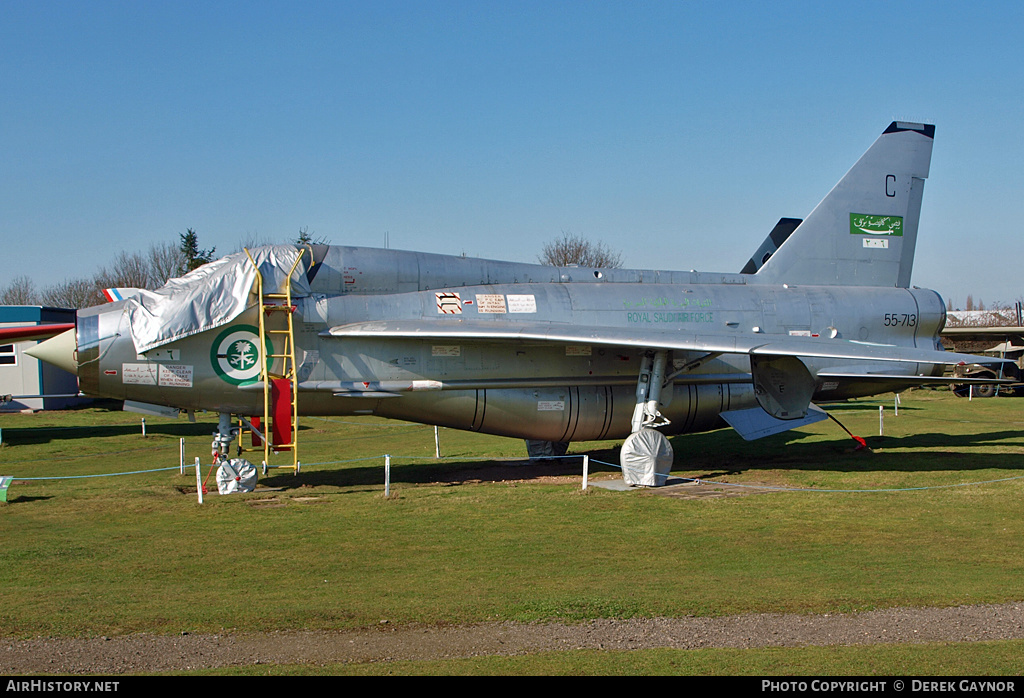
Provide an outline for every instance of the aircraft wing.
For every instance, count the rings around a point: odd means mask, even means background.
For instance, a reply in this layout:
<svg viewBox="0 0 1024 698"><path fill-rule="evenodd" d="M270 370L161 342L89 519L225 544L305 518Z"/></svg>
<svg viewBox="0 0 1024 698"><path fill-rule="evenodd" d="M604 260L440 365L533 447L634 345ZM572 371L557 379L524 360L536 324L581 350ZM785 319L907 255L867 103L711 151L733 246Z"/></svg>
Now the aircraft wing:
<svg viewBox="0 0 1024 698"><path fill-rule="evenodd" d="M1018 382L1010 378L991 379L950 376L911 376L896 374L833 370L827 369L816 372L817 377L825 379L854 380L864 383L874 383L881 384L906 382L909 378L916 385L928 384L939 385L947 384L964 385L973 383L978 384L1006 384Z"/></svg>
<svg viewBox="0 0 1024 698"><path fill-rule="evenodd" d="M1018 326L986 326L984 327L947 327L942 330L942 335L947 336L963 337L984 336L1000 336L1004 335L1017 336L1024 336L1024 327Z"/></svg>
<svg viewBox="0 0 1024 698"><path fill-rule="evenodd" d="M1024 344L1024 327L1016 326L993 326L991 327L960 327L943 329L942 336L954 341L997 341L1002 340L1018 347Z"/></svg>
<svg viewBox="0 0 1024 698"><path fill-rule="evenodd" d="M61 324L29 325L30 326L8 327L0 328L0 344L5 344L15 342L39 340L51 338L77 326L73 323Z"/></svg>
<svg viewBox="0 0 1024 698"><path fill-rule="evenodd" d="M641 332L628 328L571 325L562 323L503 322L463 320L448 322L420 320L359 322L334 327L320 335L338 338L390 338L503 342L507 341L604 345L642 349L660 349L759 356L781 356L870 361L882 361L936 365L967 363L978 363L980 356L840 339L772 336L754 333L730 334L690 333L646 328ZM986 358L985 363L998 363L1004 360Z"/></svg>
<svg viewBox="0 0 1024 698"><path fill-rule="evenodd" d="M994 379L957 377L953 375L935 376L904 375L868 372L832 370L827 369L816 372L816 377L826 383L833 381L839 386L850 387L870 386L871 390L877 393L884 392L901 392L911 387L950 385L956 386L981 385L1008 385L1018 381L1007 378Z"/></svg>

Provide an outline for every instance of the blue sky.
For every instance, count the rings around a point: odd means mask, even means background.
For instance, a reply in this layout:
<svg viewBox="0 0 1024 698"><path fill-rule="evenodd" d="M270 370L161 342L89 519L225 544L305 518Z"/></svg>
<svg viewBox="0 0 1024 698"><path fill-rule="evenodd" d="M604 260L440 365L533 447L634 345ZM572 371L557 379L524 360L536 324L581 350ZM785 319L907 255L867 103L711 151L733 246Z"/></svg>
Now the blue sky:
<svg viewBox="0 0 1024 698"><path fill-rule="evenodd" d="M71 277L90 276L121 250L142 251L194 228L202 245L229 254L247 241L293 240L301 227L336 244L384 246L473 256L534 262L544 243L566 231L607 243L630 267L738 271L780 216L804 217L894 118L936 124L936 140L924 204L913 283L938 290L961 308L968 293L988 303L1020 299L1022 200L1018 168L1023 159L1024 7L1019 3L860 2L856 3L433 1L291 2L71 2L0 0L0 229L6 252L0 259L0 282L28 273L40 287Z"/></svg>

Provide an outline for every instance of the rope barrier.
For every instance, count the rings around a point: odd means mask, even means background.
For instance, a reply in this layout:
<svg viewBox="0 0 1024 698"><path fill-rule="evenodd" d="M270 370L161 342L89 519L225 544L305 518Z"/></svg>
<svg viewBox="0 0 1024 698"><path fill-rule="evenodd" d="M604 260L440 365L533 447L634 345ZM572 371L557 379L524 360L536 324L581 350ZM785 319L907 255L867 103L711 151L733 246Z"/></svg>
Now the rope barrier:
<svg viewBox="0 0 1024 698"><path fill-rule="evenodd" d="M172 470L179 470L180 466L110 473L70 476L50 476L30 477L12 476L19 481L44 480L81 479L86 478L109 477L142 474ZM306 463L303 467L345 464L373 460L384 459L383 455L360 458L312 463ZM439 459L432 456L396 456L400 458L411 460L428 460L435 461ZM196 464L190 463L185 463L184 468L194 468ZM457 457L443 457L439 460L454 460ZM112 455L110 454L93 454L97 455ZM18 461L22 462L35 462L33 461Z"/></svg>
<svg viewBox="0 0 1024 698"><path fill-rule="evenodd" d="M161 447L151 447L138 448L99 453L92 453L74 456L58 456L42 459L10 460L3 460L1 465L18 464L47 463L56 461L63 462L91 458L114 456L154 450Z"/></svg>
<svg viewBox="0 0 1024 698"><path fill-rule="evenodd" d="M71 476L59 476L29 477L13 476L14 480L19 481L42 480L54 480L77 479L105 477L113 477L117 476L141 474L171 470L179 470L179 465L174 467L112 473ZM185 467L194 467L190 463Z"/></svg>
<svg viewBox="0 0 1024 698"><path fill-rule="evenodd" d="M685 482L712 484L727 487L776 491L827 493L886 493L920 491L985 485L1024 479L1024 475L964 483L898 488L851 489L810 488L764 485L753 485L695 478L677 478ZM174 470L178 470L180 466L110 473L70 476L13 477L18 481L69 480L144 474ZM335 465L385 459L385 455L381 455L352 459L311 463L307 463L304 467ZM392 456L391 461L398 459L413 461L422 460L435 461L439 459L428 456ZM590 458L591 464L598 464L621 470L629 470L618 464ZM548 457L544 460L583 458L582 453ZM440 460L454 460L459 457L445 457ZM185 464L186 468L195 467L194 463ZM215 464L210 464L211 471Z"/></svg>
<svg viewBox="0 0 1024 698"><path fill-rule="evenodd" d="M944 485L937 485L917 487L896 488L860 489L837 489L807 488L759 485L748 485L710 480L702 481L724 486L781 491L828 493L883 493L919 491L960 487L977 486L1015 480L1024 479L1024 476L1015 476L1013 477L982 481ZM699 480L690 480L696 482L702 482Z"/></svg>
<svg viewBox="0 0 1024 698"><path fill-rule="evenodd" d="M874 493L920 491L926 490L985 485L1015 480L1024 479L1024 475L1011 477L965 483L902 488L852 489L807 488L764 485L751 485L725 482L716 480L702 480L695 478L678 478L685 482L704 483L730 487L782 491L826 493ZM591 459L590 463L596 463L615 468L623 469L620 465L612 463Z"/></svg>
<svg viewBox="0 0 1024 698"><path fill-rule="evenodd" d="M733 483L715 480L702 480L694 478L678 478L685 482L712 483L719 486L774 491L829 493L887 493L919 491L985 485L1024 479L1023 475L1018 476L966 483L896 488L850 489L811 488ZM184 467L196 467L191 462L179 466L87 475L22 477L14 476L15 481L69 480L144 474L180 469ZM59 460L63 461L119 455L141 451L154 451L165 448L159 445L146 448L130 449L104 453L35 460L7 461L8 464L38 463ZM307 463L306 467L339 465L385 459L385 454L359 458ZM409 461L451 461L463 459L464 456L392 456L392 460L399 459ZM315 418L329 422L388 428L428 428L424 425L412 424L388 425L368 425L323 417ZM623 471L631 471L628 467L591 458L589 462L606 466ZM546 456L543 460L583 458L583 454L568 454L561 456ZM852 436L849 430L830 414L835 423ZM43 429L72 429L78 427L43 427ZM344 440L360 440L370 436L357 436ZM853 436L858 442L862 442L861 438Z"/></svg>

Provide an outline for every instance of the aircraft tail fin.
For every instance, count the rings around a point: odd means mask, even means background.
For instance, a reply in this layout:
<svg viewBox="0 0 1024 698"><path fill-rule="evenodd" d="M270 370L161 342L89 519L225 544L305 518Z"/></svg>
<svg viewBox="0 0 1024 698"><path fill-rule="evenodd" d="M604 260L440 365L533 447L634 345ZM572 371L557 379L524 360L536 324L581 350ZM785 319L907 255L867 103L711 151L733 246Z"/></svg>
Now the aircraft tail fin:
<svg viewBox="0 0 1024 698"><path fill-rule="evenodd" d="M894 121L810 214L758 268L754 278L770 283L909 287L918 230L924 181L928 177L935 126Z"/></svg>
<svg viewBox="0 0 1024 698"><path fill-rule="evenodd" d="M102 294L107 302L115 302L139 295L141 289L137 288L119 288L106 288L102 290Z"/></svg>

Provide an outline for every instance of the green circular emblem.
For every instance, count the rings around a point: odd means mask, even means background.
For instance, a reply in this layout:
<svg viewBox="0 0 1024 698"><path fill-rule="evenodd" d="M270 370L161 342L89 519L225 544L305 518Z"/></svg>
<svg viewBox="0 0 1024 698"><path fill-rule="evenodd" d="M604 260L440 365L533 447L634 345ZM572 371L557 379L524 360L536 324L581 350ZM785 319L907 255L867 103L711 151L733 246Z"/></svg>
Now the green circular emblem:
<svg viewBox="0 0 1024 698"><path fill-rule="evenodd" d="M226 329L215 340L211 348L211 362L215 371L223 380L236 385L252 382L260 379L262 356L271 352L260 353L259 347L258 328L246 325L236 325Z"/></svg>

